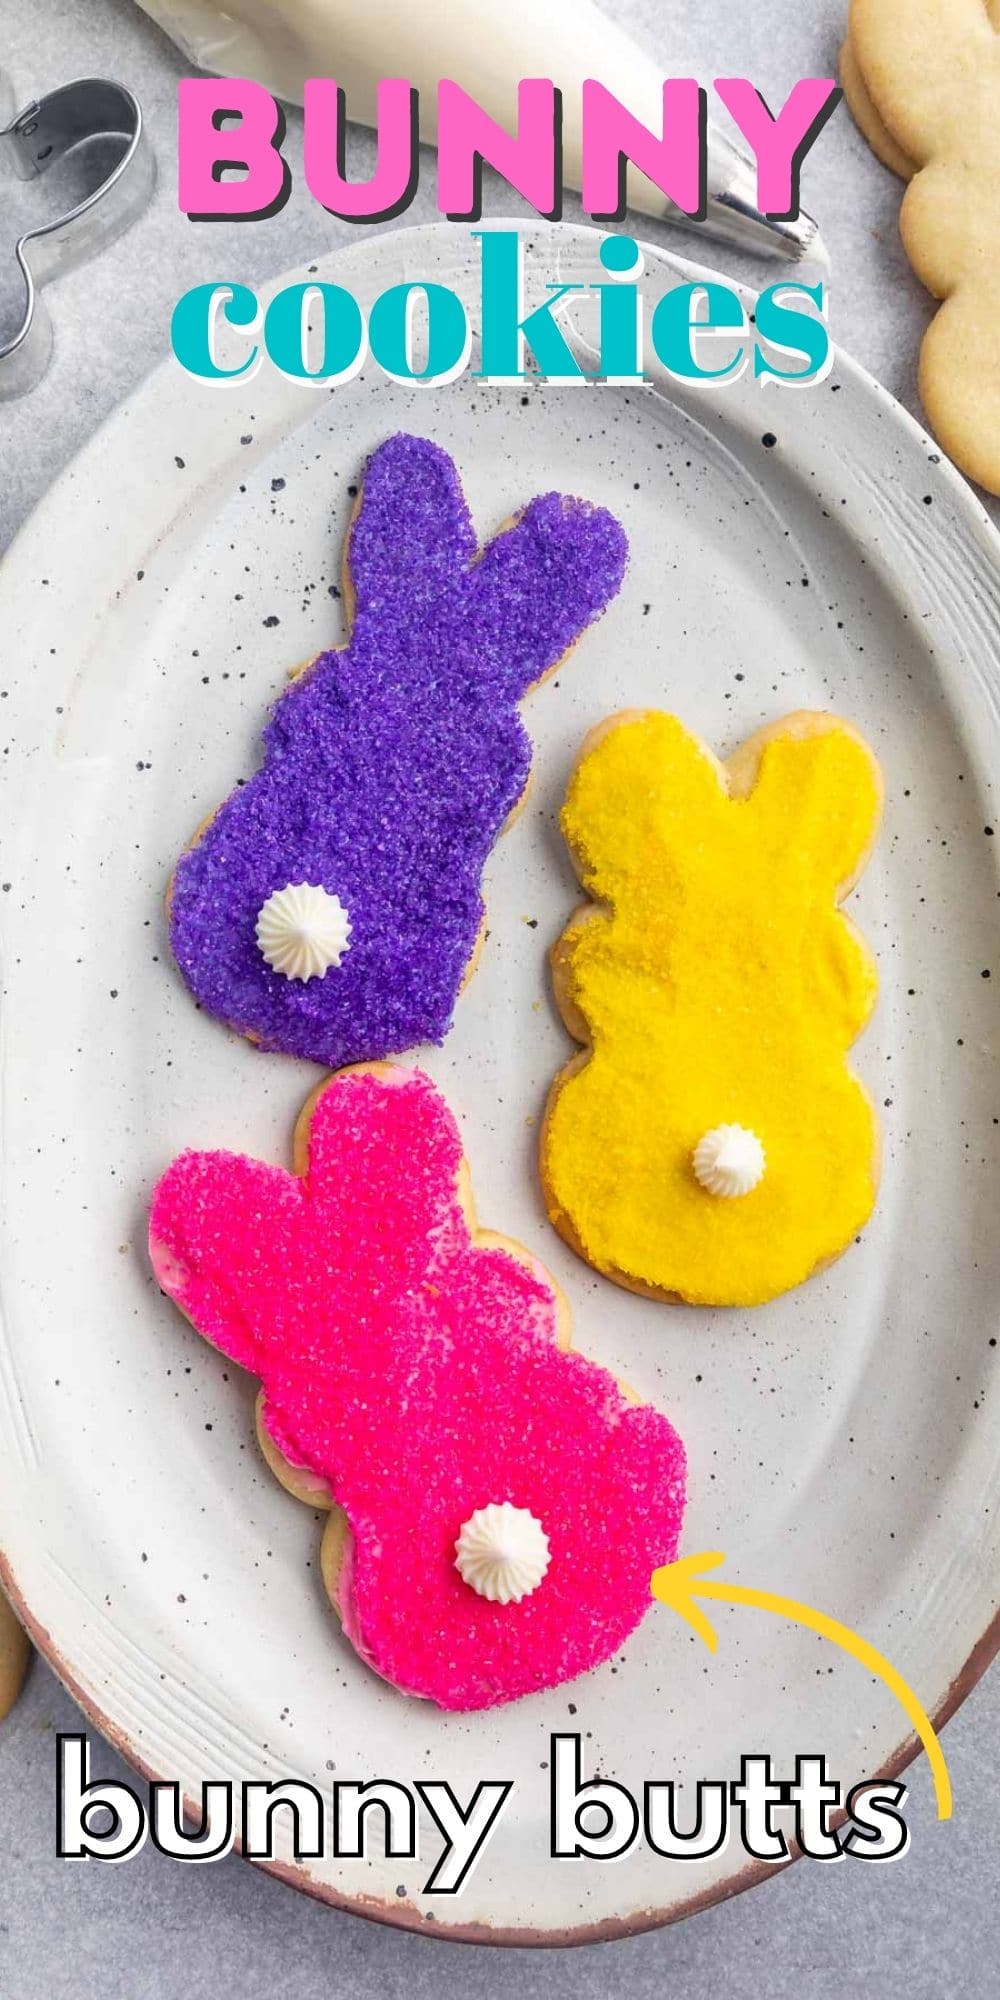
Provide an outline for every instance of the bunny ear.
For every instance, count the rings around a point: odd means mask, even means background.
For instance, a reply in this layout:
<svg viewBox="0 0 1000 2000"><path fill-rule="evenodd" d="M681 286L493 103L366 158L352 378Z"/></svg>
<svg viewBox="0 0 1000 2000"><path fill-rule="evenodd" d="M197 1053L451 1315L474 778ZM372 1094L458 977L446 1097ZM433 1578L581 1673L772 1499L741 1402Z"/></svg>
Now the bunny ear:
<svg viewBox="0 0 1000 2000"><path fill-rule="evenodd" d="M270 1340L277 1330L267 1312L271 1276L292 1268L295 1239L302 1225L301 1187L293 1175L241 1156L220 1152L188 1152L178 1157L157 1184L150 1212L149 1243L153 1271L162 1290L175 1300L199 1331L235 1363L261 1374Z"/></svg>
<svg viewBox="0 0 1000 2000"><path fill-rule="evenodd" d="M662 880L672 855L694 830L701 833L727 803L722 769L703 743L689 734L675 717L658 711L626 711L599 725L586 740L569 784L560 822L583 885L592 896L616 905L627 895L629 883L652 884Z"/></svg>
<svg viewBox="0 0 1000 2000"><path fill-rule="evenodd" d="M629 547L622 527L607 510L557 493L550 493L533 500L510 528L501 531L490 543L470 576L470 607L475 631L483 641L483 658L500 660L510 698L516 701L559 660L616 595L624 575Z"/></svg>
<svg viewBox="0 0 1000 2000"><path fill-rule="evenodd" d="M384 1064L344 1071L322 1087L300 1124L297 1165L304 1174L308 1207L331 1244L339 1243L342 1269L361 1273L371 1259L381 1282L397 1283L423 1272L438 1254L466 1233L457 1197L462 1167L461 1142L450 1111L425 1074Z"/></svg>
<svg viewBox="0 0 1000 2000"><path fill-rule="evenodd" d="M829 886L839 898L846 894L861 871L878 829L882 803L882 780L876 757L861 736L835 716L802 713L745 746L729 766L737 790L743 789L755 765L748 803L763 843L773 850L776 867L794 867L806 884Z"/></svg>
<svg viewBox="0 0 1000 2000"><path fill-rule="evenodd" d="M348 564L358 615L406 605L417 608L455 586L476 552L475 536L454 463L445 451L425 439L398 433L373 452L366 465L359 508L349 534Z"/></svg>

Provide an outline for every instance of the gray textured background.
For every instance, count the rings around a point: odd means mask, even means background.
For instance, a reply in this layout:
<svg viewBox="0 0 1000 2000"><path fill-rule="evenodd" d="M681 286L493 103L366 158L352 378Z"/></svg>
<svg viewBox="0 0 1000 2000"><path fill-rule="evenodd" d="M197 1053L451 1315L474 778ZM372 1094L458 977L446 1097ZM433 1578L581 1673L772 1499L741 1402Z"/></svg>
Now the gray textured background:
<svg viewBox="0 0 1000 2000"><path fill-rule="evenodd" d="M53 1835L55 1730L79 1727L79 1713L45 1666L36 1661L22 1701L0 1732L0 1995L6 2000L74 2000L95 1991L115 2000L201 2000L232 1987L243 2000L294 1992L297 2000L399 1995L518 1996L678 1995L687 2000L740 2000L764 1990L775 2000L812 2000L833 1984L873 1996L887 1990L922 2000L991 1996L1000 1989L1000 1903L996 1891L1000 1781L1000 1672L988 1675L944 1733L956 1794L956 1818L945 1828L935 1824L926 1769L912 1775L910 1855L889 1868L801 1863L751 1893L668 1932L586 1950L530 1953L465 1948L383 1930L308 1902L236 1860L198 1869L167 1861L151 1850L119 1869L56 1860ZM28 400L0 407L0 549L95 425L165 351L170 309L183 288L229 270L252 283L351 236L297 188L282 215L254 226L191 226L173 206L174 94L181 59L128 0L0 0L0 64L12 72L20 101L86 71L117 75L140 94L161 165L161 186L146 218L101 260L65 278L48 293L58 343L50 374ZM896 240L897 183L873 160L841 108L804 168L803 197L820 222L835 262L830 315L835 336L913 409L917 344L929 309ZM832 73L847 0L604 0L604 5L642 38L667 69L750 75L773 104L801 74ZM427 173L407 221L434 219L433 174ZM758 268L705 243L704 259L751 277ZM97 1745L96 1774L125 1774L113 1752ZM6 192L0 214L0 249L15 235ZM510 211L510 194L490 190L493 212ZM360 138L350 157L363 172L368 141ZM662 239L692 250L692 238L663 230Z"/></svg>

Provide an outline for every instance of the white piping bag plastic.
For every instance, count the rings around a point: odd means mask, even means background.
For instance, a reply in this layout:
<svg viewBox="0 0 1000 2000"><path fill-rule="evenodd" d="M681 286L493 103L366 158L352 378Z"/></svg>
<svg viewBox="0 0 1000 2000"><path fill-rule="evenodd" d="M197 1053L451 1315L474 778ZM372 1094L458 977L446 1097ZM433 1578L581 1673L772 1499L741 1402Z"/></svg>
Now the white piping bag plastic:
<svg viewBox="0 0 1000 2000"><path fill-rule="evenodd" d="M521 77L550 77L563 92L563 173L567 185L579 189L582 171L581 92L584 79L595 77L653 131L661 128L663 71L589 0L464 0L454 6L431 0L228 0L224 11L207 0L139 0L197 67L256 79L282 100L300 103L306 77L333 75L345 92L351 119L375 126L375 85L384 75L405 76L420 94L420 139L435 143L437 82L444 75L460 84L496 122L509 127ZM794 221L765 218L755 206L756 168L710 119L708 129L708 200L705 221L694 222L674 207L654 184L630 167L627 182L628 205L646 214L678 221L759 254L827 262L814 220L803 212Z"/></svg>

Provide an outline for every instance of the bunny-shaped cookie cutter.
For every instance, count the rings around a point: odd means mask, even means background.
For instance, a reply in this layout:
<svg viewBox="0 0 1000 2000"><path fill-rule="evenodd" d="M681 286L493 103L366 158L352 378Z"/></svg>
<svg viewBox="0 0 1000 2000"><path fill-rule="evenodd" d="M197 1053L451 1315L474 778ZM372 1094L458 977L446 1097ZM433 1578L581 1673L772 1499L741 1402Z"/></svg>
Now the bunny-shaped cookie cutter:
<svg viewBox="0 0 1000 2000"><path fill-rule="evenodd" d="M95 139L121 140L122 150L116 162L97 187L65 213L19 237L13 253L24 285L24 311L16 332L0 348L0 398L16 397L34 387L46 370L52 347L52 327L40 290L52 278L94 254L127 228L146 204L155 181L155 164L145 135L139 102L125 86L106 79L82 78L59 87L27 105L0 129L0 171L28 181L46 172L84 143ZM0 118L6 108L0 99Z"/></svg>

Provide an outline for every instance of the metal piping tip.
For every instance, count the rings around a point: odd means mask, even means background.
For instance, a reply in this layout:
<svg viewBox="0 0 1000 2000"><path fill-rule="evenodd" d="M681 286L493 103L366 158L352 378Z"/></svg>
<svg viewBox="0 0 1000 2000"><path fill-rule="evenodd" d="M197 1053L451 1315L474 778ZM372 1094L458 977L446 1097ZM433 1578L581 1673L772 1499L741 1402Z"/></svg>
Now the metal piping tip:
<svg viewBox="0 0 1000 2000"><path fill-rule="evenodd" d="M830 258L816 221L804 210L794 219L769 218L756 209L734 201L728 192L709 201L703 226L721 240L757 255L798 263L807 261L830 269Z"/></svg>
<svg viewBox="0 0 1000 2000"><path fill-rule="evenodd" d="M815 220L805 211L800 211L797 217L782 219L765 216L756 206L756 174L754 168L733 150L729 182L720 193L709 197L703 226L723 240L757 254L795 262L807 260L829 268L830 260Z"/></svg>
<svg viewBox="0 0 1000 2000"><path fill-rule="evenodd" d="M800 253L800 260L813 263L828 273L831 269L831 256L814 220L803 211L799 219L811 225L812 235Z"/></svg>

